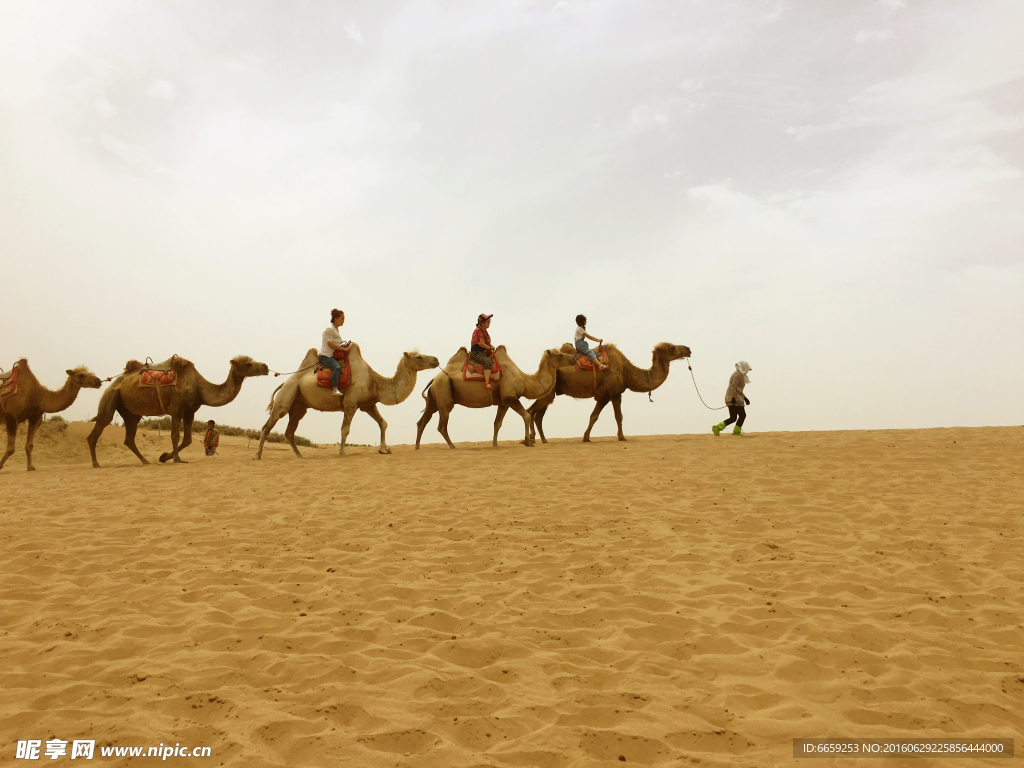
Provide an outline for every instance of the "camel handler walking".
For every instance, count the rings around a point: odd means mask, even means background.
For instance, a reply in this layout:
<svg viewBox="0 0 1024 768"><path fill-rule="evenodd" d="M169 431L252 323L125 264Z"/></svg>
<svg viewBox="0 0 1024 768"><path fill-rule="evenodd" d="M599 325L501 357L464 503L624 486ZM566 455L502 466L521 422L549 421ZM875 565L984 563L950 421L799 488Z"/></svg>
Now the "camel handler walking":
<svg viewBox="0 0 1024 768"><path fill-rule="evenodd" d="M215 421L211 419L207 423L208 429L203 444L206 456L212 456L216 455L216 450L219 445L219 432L215 427Z"/></svg>
<svg viewBox="0 0 1024 768"><path fill-rule="evenodd" d="M474 331L472 335L470 357L472 361L483 366L485 381L485 389L491 390L490 378L493 365L493 356L494 348L487 330L491 322L492 314L480 314Z"/></svg>
<svg viewBox="0 0 1024 768"><path fill-rule="evenodd" d="M744 386L751 381L747 375L752 369L746 361L741 361L735 364L736 371L731 375L725 398L725 402L729 409L730 415L728 419L712 427L712 432L716 436L730 424L737 422L731 434L738 436L744 435L741 428L745 420L745 406L750 404L744 393Z"/></svg>
<svg viewBox="0 0 1024 768"><path fill-rule="evenodd" d="M338 309L331 309L331 323L322 334L322 344L319 355L319 362L332 371L331 381L332 385L332 395L344 396L338 388L343 364L333 357L335 351L342 350L346 348L337 329L346 322L344 312Z"/></svg>

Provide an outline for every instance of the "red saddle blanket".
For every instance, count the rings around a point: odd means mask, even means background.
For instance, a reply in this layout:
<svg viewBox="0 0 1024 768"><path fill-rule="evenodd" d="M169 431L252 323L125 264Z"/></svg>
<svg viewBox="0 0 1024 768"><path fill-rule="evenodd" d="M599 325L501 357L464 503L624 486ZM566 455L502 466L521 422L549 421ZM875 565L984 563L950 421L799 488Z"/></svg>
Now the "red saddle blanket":
<svg viewBox="0 0 1024 768"><path fill-rule="evenodd" d="M471 359L467 359L463 369L463 377L465 381L484 381L484 367L480 364L474 363ZM502 369L500 364L496 357L493 360L493 367L491 371L490 381L493 382L500 380L502 373Z"/></svg>
<svg viewBox="0 0 1024 768"><path fill-rule="evenodd" d="M0 398L7 398L17 393L18 389L17 385L18 375L18 367L16 364L12 369L10 377L0 383Z"/></svg>
<svg viewBox="0 0 1024 768"><path fill-rule="evenodd" d="M173 370L165 371L149 369L140 370L141 386L154 386L158 387L171 386L176 385L177 371Z"/></svg>
<svg viewBox="0 0 1024 768"><path fill-rule="evenodd" d="M590 358L584 355L580 355L577 360L576 371L583 370L591 371L596 368ZM600 349L599 362L605 365L608 365L608 355L603 347Z"/></svg>
<svg viewBox="0 0 1024 768"><path fill-rule="evenodd" d="M317 384L320 387L331 388L332 371L319 365L316 370ZM339 381L339 388L345 388L350 385L351 377L351 366L345 363Z"/></svg>

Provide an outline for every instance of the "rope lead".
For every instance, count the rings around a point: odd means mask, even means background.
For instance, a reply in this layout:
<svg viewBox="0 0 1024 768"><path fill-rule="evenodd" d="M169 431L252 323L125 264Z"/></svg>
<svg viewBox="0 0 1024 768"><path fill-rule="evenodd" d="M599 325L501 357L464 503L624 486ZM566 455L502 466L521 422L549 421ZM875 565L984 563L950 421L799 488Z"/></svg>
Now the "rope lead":
<svg viewBox="0 0 1024 768"><path fill-rule="evenodd" d="M723 406L715 408L709 406L704 402L702 397L696 384L695 378L693 372L692 367L687 360L687 366L689 371L699 398L703 405L710 410L720 410L725 408L728 406Z"/></svg>

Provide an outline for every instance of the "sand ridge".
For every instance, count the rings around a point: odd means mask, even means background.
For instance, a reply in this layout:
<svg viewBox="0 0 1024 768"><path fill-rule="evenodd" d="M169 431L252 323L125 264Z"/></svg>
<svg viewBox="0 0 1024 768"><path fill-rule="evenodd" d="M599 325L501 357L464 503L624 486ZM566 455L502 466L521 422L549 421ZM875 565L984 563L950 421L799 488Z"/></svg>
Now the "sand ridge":
<svg viewBox="0 0 1024 768"><path fill-rule="evenodd" d="M622 765L789 765L792 736L1015 736L1024 724L1024 634L1021 547L1024 429L997 428L900 431L637 437L627 443L559 441L529 449L511 443L394 449L392 457L362 447L343 460L331 449L304 449L304 462L276 443L255 463L244 438L225 438L220 456L207 460L196 445L184 453L190 464L142 467L123 447L111 445L102 470L37 445L35 474L13 460L0 475L4 507L0 653L6 659L0 723L7 745L24 738L96 738L99 744L189 743L213 746L211 765L520 766ZM167 447L161 442L139 446L152 459Z"/></svg>

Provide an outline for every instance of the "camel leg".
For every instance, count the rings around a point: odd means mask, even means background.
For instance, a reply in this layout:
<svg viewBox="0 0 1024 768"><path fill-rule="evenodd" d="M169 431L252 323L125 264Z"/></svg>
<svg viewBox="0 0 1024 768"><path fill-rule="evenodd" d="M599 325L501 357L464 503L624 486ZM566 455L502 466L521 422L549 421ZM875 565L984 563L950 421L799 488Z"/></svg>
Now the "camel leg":
<svg viewBox="0 0 1024 768"><path fill-rule="evenodd" d="M419 451L421 439L423 432L430 421L434 413L438 410L435 398L434 398L432 392L427 395L424 412L417 423L417 431L415 449Z"/></svg>
<svg viewBox="0 0 1024 768"><path fill-rule="evenodd" d="M34 471L35 468L32 462L32 452L34 445L34 437L37 430L42 422L42 412L37 416L33 417L28 420L28 425L25 449L27 460L27 471Z"/></svg>
<svg viewBox="0 0 1024 768"><path fill-rule="evenodd" d="M299 450L295 441L295 434L299 423L306 413L308 409L305 404L296 401L289 412L289 421L285 432L285 436L293 451L298 458L304 458Z"/></svg>
<svg viewBox="0 0 1024 768"><path fill-rule="evenodd" d="M171 432L172 448L171 456L173 457L173 463L189 463L179 456L179 440L182 423L182 417L172 414Z"/></svg>
<svg viewBox="0 0 1024 768"><path fill-rule="evenodd" d="M444 438L451 449L455 449L455 445L450 439L447 428L448 422L452 407L448 406L447 408L439 408L439 423L438 430Z"/></svg>
<svg viewBox="0 0 1024 768"><path fill-rule="evenodd" d="M535 434L539 434L543 444L548 442L543 431L543 419L550 404L535 403L530 407L530 412L532 417L531 424L531 442Z"/></svg>
<svg viewBox="0 0 1024 768"><path fill-rule="evenodd" d="M339 451L339 457L345 456L345 444L350 431L351 424L356 411L355 405L345 409L343 423L341 429L341 435Z"/></svg>
<svg viewBox="0 0 1024 768"><path fill-rule="evenodd" d="M127 409L121 409L119 392L113 389L108 389L101 398L95 419L95 426L86 439L90 449L93 467L99 468L96 452L96 445L101 434L106 427L113 419L115 412L120 412L123 416ZM127 429L126 432L126 444L135 454L143 464L149 464L148 460L134 447L134 439L130 446L127 442Z"/></svg>
<svg viewBox="0 0 1024 768"><path fill-rule="evenodd" d="M498 447L498 434L505 415L509 408L509 406L502 405L498 407L494 423L494 429L492 441L492 447ZM527 435L527 439L529 439L529 435Z"/></svg>
<svg viewBox="0 0 1024 768"><path fill-rule="evenodd" d="M15 451L15 447L17 427L17 423L14 418L4 413L4 418L7 434L7 443L5 452L0 462L0 469L2 469L6 462Z"/></svg>
<svg viewBox="0 0 1024 768"><path fill-rule="evenodd" d="M253 460L261 460L262 452L266 439L278 421L291 411L291 410L298 400L297 396L291 403L285 403L285 397L281 395L272 400L270 408L270 414L261 432L260 442L257 451L253 456ZM301 455L293 443L292 447L296 454L301 457ZM305 408L303 408L303 415L305 412ZM298 422L296 419L296 428Z"/></svg>
<svg viewBox="0 0 1024 768"><path fill-rule="evenodd" d="M602 410L608 403L610 398L607 396L601 396L597 399L597 403L593 412L592 412L589 425L583 437L583 442L591 442L590 438L590 434L598 419Z"/></svg>
<svg viewBox="0 0 1024 768"><path fill-rule="evenodd" d="M376 402L373 406L363 407L361 410L370 415L379 425L381 432L381 437L380 446L378 452L381 454L391 454L390 450L387 446L385 436L387 427L387 423L379 412Z"/></svg>
<svg viewBox="0 0 1024 768"><path fill-rule="evenodd" d="M527 447L533 447L534 441L531 435L532 418L528 410L524 408L520 401L516 398L509 406L523 418L525 426L525 436L523 444Z"/></svg>
<svg viewBox="0 0 1024 768"><path fill-rule="evenodd" d="M136 441L137 429L142 417L123 409L119 409L118 411L122 417L126 431L124 443L144 464L149 463L141 454L136 445Z"/></svg>
<svg viewBox="0 0 1024 768"><path fill-rule="evenodd" d="M617 435L619 441L626 441L626 438L623 433L622 426L621 394L617 394L611 398L614 414L617 424Z"/></svg>
<svg viewBox="0 0 1024 768"><path fill-rule="evenodd" d="M193 438L193 434L192 430L194 419L194 412L190 413L185 413L182 423L182 444L178 446L177 451L179 453L189 446L192 442ZM171 453L162 453L159 460L162 463L173 457Z"/></svg>

